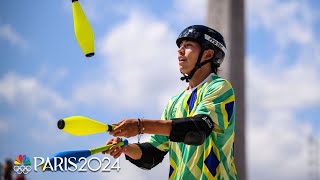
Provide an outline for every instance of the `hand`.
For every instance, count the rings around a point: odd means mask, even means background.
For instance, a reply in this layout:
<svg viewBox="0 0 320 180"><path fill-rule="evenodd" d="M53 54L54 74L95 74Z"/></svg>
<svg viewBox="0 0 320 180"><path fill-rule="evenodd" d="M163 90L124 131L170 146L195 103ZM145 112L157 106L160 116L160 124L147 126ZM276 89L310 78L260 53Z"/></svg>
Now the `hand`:
<svg viewBox="0 0 320 180"><path fill-rule="evenodd" d="M103 151L102 154L109 154L115 158L115 159L119 157L124 151L126 147L122 146L120 147L115 145L117 144L117 143L122 141L122 139L118 137L115 137L106 142L106 144L112 144L114 145L110 147L107 151Z"/></svg>
<svg viewBox="0 0 320 180"><path fill-rule="evenodd" d="M138 135L139 134L138 121L137 119L127 119L120 121L121 122L115 124L116 126L116 128L110 132L110 135L117 137L119 136L123 136L127 138Z"/></svg>

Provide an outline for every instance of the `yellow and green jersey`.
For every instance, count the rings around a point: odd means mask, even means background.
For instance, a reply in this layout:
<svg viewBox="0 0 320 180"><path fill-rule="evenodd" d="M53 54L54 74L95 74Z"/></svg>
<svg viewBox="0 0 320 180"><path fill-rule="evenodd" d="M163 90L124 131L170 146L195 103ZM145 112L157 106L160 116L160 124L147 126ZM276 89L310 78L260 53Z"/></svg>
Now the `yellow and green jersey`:
<svg viewBox="0 0 320 180"><path fill-rule="evenodd" d="M190 90L186 90L171 98L162 115L162 120L168 120L176 118L188 117L192 117L198 114L205 114L210 116L214 123L214 129L202 145L198 146L188 145L183 143L173 142L169 140L167 136L157 135L151 136L149 142L160 150L165 151L169 151L170 157L170 166L169 179L178 180L200 179L203 180L222 179L226 180L231 179L238 179L235 165L234 163L233 148L235 132L235 100L233 88L227 80L221 78L214 74L212 74L202 82L202 83Z"/></svg>

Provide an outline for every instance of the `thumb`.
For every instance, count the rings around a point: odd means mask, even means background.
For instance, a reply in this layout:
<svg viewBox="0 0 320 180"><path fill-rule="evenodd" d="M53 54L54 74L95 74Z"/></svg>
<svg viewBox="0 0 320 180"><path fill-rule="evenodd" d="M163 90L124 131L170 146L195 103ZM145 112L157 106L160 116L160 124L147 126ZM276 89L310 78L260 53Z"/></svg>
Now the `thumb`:
<svg viewBox="0 0 320 180"><path fill-rule="evenodd" d="M118 126L125 120L121 120L123 121L120 121L116 123L112 124Z"/></svg>

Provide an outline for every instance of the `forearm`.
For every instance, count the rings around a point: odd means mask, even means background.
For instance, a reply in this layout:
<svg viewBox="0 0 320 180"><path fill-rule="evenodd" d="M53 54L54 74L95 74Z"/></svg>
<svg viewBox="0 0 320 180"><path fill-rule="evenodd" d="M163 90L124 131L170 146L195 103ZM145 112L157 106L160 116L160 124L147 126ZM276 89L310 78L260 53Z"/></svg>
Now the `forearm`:
<svg viewBox="0 0 320 180"><path fill-rule="evenodd" d="M156 134L160 135L169 136L171 132L172 128L172 120L155 120L141 119L141 128L144 128L143 133L150 134Z"/></svg>
<svg viewBox="0 0 320 180"><path fill-rule="evenodd" d="M183 142L190 145L199 145L203 143L206 138L210 135L213 129L213 122L209 115L202 114L198 114L193 117L177 118L170 120L160 120L138 119L127 119L122 121L117 124L115 129L109 133L112 135L117 136L131 137L140 133L153 134L165 136L169 137L170 140L174 142ZM136 153L131 155L137 159L140 155L135 151L131 151Z"/></svg>
<svg viewBox="0 0 320 180"><path fill-rule="evenodd" d="M158 149L149 143L143 143L139 144L133 144L135 146L131 146L132 144L130 145L129 151L126 152L126 159L130 161L130 162L143 169L151 169L161 162L166 154L167 154L167 151L162 151ZM137 148L136 146L137 146L138 146L139 152L137 153L133 153L136 152ZM141 153L140 157L137 156L137 155ZM133 155L137 157L135 157L129 156L131 155ZM138 159L133 159L136 158Z"/></svg>
<svg viewBox="0 0 320 180"><path fill-rule="evenodd" d="M116 124L115 123L116 127L111 131L110 130L110 134L116 137L124 136L125 137L130 137L135 136L140 133L155 134L160 135L169 136L172 128L172 121L170 120L162 120L136 119L126 119L120 122Z"/></svg>
<svg viewBox="0 0 320 180"><path fill-rule="evenodd" d="M137 160L141 158L142 154L142 152L139 146L135 144L129 144L126 148L125 154L131 158L135 160Z"/></svg>

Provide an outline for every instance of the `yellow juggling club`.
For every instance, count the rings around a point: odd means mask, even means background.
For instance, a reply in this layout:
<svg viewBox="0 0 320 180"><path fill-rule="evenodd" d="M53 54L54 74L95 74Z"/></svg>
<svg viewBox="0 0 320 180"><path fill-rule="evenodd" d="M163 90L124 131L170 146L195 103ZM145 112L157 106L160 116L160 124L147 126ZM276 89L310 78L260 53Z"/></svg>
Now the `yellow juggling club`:
<svg viewBox="0 0 320 180"><path fill-rule="evenodd" d="M80 4L78 0L72 0L72 6L74 25L74 30L76 38L80 46L86 57L90 57L94 55L94 34L92 29L89 23L83 10L82 9Z"/></svg>
<svg viewBox="0 0 320 180"><path fill-rule="evenodd" d="M76 136L81 136L98 133L104 132L111 131L117 126L113 125L104 124L95 120L91 119L87 117L81 116L72 116L62 119L60 119L57 124L58 128L66 132Z"/></svg>

